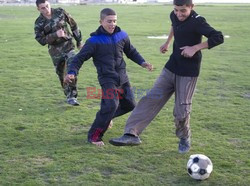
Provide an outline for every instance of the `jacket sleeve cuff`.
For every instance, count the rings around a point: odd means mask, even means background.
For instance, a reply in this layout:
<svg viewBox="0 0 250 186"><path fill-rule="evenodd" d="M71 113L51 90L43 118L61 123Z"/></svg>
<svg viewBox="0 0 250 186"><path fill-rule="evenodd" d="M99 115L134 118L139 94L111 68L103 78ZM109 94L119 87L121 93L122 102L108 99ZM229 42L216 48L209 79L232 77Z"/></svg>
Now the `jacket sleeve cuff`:
<svg viewBox="0 0 250 186"><path fill-rule="evenodd" d="M137 64L141 65L146 61L141 61Z"/></svg>
<svg viewBox="0 0 250 186"><path fill-rule="evenodd" d="M68 71L68 74L73 75L77 76L75 75L77 74L73 71Z"/></svg>

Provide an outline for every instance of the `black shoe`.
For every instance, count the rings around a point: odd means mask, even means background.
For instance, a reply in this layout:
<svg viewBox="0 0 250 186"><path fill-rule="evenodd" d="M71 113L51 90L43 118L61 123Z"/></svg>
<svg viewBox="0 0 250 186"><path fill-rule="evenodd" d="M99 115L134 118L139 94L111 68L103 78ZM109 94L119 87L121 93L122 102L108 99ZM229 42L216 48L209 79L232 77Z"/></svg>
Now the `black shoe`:
<svg viewBox="0 0 250 186"><path fill-rule="evenodd" d="M179 153L183 154L188 152L189 151L191 146L191 142L190 138L185 139L181 138L179 144L179 148L178 146Z"/></svg>
<svg viewBox="0 0 250 186"><path fill-rule="evenodd" d="M67 103L73 106L78 106L81 104L78 103L76 98L68 98L67 101Z"/></svg>
<svg viewBox="0 0 250 186"><path fill-rule="evenodd" d="M134 136L130 135L126 135L126 134L121 137L119 138L114 138L110 140L109 139L109 143L115 146L131 146L140 145L141 143L141 141L139 137Z"/></svg>

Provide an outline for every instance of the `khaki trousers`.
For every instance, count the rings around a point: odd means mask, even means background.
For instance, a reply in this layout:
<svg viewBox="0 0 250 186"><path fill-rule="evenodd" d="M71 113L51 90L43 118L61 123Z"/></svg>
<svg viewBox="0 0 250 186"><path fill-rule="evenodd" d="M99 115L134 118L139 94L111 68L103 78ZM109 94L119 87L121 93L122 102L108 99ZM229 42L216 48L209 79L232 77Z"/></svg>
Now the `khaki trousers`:
<svg viewBox="0 0 250 186"><path fill-rule="evenodd" d="M129 133L134 135L139 136L142 132L150 123L160 111L174 93L175 93L175 104L173 113L176 129L176 136L179 138L183 138L185 139L191 136L190 127L190 116L192 100L198 77L188 77L180 76L176 75L165 68L164 68L155 83L152 89L139 101L137 105L132 112L128 119L126 124L124 133Z"/></svg>

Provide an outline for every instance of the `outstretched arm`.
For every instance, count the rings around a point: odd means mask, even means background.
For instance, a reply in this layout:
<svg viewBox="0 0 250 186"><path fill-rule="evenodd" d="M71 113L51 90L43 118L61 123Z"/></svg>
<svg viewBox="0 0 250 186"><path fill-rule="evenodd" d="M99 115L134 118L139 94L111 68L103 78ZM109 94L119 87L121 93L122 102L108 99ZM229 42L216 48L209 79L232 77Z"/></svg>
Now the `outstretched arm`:
<svg viewBox="0 0 250 186"><path fill-rule="evenodd" d="M91 44L88 39L85 45L80 51L77 55L75 55L70 65L69 66L67 74L64 79L64 82L67 83L71 83L73 79L74 80L78 73L84 62L92 57L95 49L95 45Z"/></svg>
<svg viewBox="0 0 250 186"><path fill-rule="evenodd" d="M153 71L153 65L147 62L143 62L141 65L142 67L147 69L149 71Z"/></svg>
<svg viewBox="0 0 250 186"><path fill-rule="evenodd" d="M153 69L153 65L145 61L144 59L136 49L130 42L130 40L128 36L127 37L125 41L124 49L123 50L127 57L136 63L140 65L144 68L148 69L146 70L152 71Z"/></svg>

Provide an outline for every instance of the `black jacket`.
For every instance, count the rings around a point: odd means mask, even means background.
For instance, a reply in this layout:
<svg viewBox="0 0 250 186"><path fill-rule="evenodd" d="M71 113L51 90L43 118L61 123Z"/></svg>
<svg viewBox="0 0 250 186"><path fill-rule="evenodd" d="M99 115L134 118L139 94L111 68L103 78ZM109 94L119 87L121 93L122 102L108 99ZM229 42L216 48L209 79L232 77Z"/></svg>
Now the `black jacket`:
<svg viewBox="0 0 250 186"><path fill-rule="evenodd" d="M145 61L143 58L131 44L128 36L126 32L122 31L119 27L116 27L114 33L110 34L104 30L104 29L101 25L95 32L91 33L90 38L86 42L84 46L78 54L74 58L68 70L68 74L72 74L76 75L81 67L84 61L85 61L92 57L98 73L98 78L100 85L109 82L115 83L117 85L121 85L129 81L126 72L126 64L123 58L123 53L125 53L128 58L140 65Z"/></svg>
<svg viewBox="0 0 250 186"><path fill-rule="evenodd" d="M197 77L199 75L200 67L202 56L201 51L196 52L192 58L186 58L181 55L182 50L179 48L186 46L192 46L198 44L202 42L202 36L208 37L208 49L212 48L224 42L223 34L219 31L217 31L208 24L205 19L199 15L194 11L192 11L189 17L184 21L179 21L174 12L171 12L170 16L174 33L174 37L173 52L165 66L168 69L172 72L178 75L183 76Z"/></svg>

